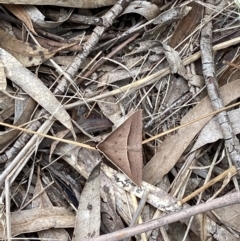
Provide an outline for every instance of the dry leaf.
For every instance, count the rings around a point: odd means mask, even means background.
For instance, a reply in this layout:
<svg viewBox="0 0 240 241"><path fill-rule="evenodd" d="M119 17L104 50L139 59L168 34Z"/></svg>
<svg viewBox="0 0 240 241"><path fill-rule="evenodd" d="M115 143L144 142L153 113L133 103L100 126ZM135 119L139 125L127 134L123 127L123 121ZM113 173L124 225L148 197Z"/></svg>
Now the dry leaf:
<svg viewBox="0 0 240 241"><path fill-rule="evenodd" d="M174 48L178 45L187 37L191 35L191 34L200 23L202 19L203 7L203 6L195 2L191 2L188 6L189 6L192 8L187 15L180 20L173 34L170 39L169 44L172 48Z"/></svg>
<svg viewBox="0 0 240 241"><path fill-rule="evenodd" d="M73 8L63 9L60 10L59 19L56 21L45 21L45 16L34 6L23 6L23 7L26 11L30 17L37 27L45 29L51 29L59 27L59 26L67 20L68 20L72 13L74 9Z"/></svg>
<svg viewBox="0 0 240 241"><path fill-rule="evenodd" d="M74 232L73 241L87 240L89 238L95 237L99 236L100 232L101 215L100 214L100 192L101 174L100 170L101 164L98 164L94 169L90 175L81 194L79 202L79 206L78 211L76 216L76 220Z"/></svg>
<svg viewBox="0 0 240 241"><path fill-rule="evenodd" d="M75 215L65 208L51 207L52 208L38 209L34 209L28 210L18 211L11 213L11 226L12 236L18 235L22 233L29 233L47 229L52 228L70 228L74 227L75 219ZM0 238L3 239L5 234L5 231L1 225L0 227Z"/></svg>
<svg viewBox="0 0 240 241"><path fill-rule="evenodd" d="M4 66L1 60L0 63L0 91L5 91L7 87L6 74L5 76Z"/></svg>
<svg viewBox="0 0 240 241"><path fill-rule="evenodd" d="M36 102L31 98L29 98L20 117L18 119L14 124L17 126L27 123L29 121L36 106ZM0 133L0 150L3 151L17 138L20 131L14 129L10 129L6 131Z"/></svg>
<svg viewBox="0 0 240 241"><path fill-rule="evenodd" d="M151 22L157 26L145 32L143 36L143 39L149 39L147 40L153 39L158 35L162 27L179 20L186 16L191 9L192 8L188 6L184 6L182 7L178 7L172 8L162 13L158 16Z"/></svg>
<svg viewBox="0 0 240 241"><path fill-rule="evenodd" d="M115 189L113 185L112 180L102 173L101 188L101 197L103 201L101 203L101 215L102 219L101 224L101 230L105 233L110 233L124 228L123 222L117 213L116 209L115 196Z"/></svg>
<svg viewBox="0 0 240 241"><path fill-rule="evenodd" d="M97 103L100 108L102 113L116 126L116 125L121 117L121 110L120 105L119 103L115 103L117 102L113 96L106 98L102 101ZM107 90L102 93L105 93L109 90Z"/></svg>
<svg viewBox="0 0 240 241"><path fill-rule="evenodd" d="M161 11L160 10L158 6L149 2L145 1L132 1L134 2L130 2L130 3L125 9L121 15L131 13L136 13L143 16L144 17L148 20L149 20L153 19L159 15Z"/></svg>
<svg viewBox="0 0 240 241"><path fill-rule="evenodd" d="M187 70L187 69L184 65L178 52L172 48L168 45L164 43L162 43L163 49L163 51L169 64L172 74L178 74L187 80L189 84L202 88L204 85L205 84L204 79L203 77L195 74L193 74Z"/></svg>
<svg viewBox="0 0 240 241"><path fill-rule="evenodd" d="M220 208L215 210L216 214L220 216L220 220L224 222L225 225L232 228L238 232L240 231L239 223L240 221L240 204L235 204L237 205L233 205L225 207Z"/></svg>
<svg viewBox="0 0 240 241"><path fill-rule="evenodd" d="M47 207L53 207L53 206L45 191L43 191L43 188L40 177L40 168L38 165L38 171L37 180L35 188L35 195L38 195L41 191L42 193L33 200L32 204L32 208L35 209L36 208L43 209ZM69 235L65 229L58 229L50 228L50 229L39 231L38 230L38 235L40 239L45 240L43 239L56 240L70 240Z"/></svg>
<svg viewBox="0 0 240 241"><path fill-rule="evenodd" d="M222 131L221 130L216 117L215 117L207 123L201 131L195 144L191 151L193 151L209 143L213 143L220 139L223 139ZM231 125L233 129L234 134L236 135L240 133L240 124L239 120L240 114L240 109L237 109L227 112Z"/></svg>
<svg viewBox="0 0 240 241"><path fill-rule="evenodd" d="M212 117L208 117L195 123L180 129L177 134L169 136L166 138L159 148L157 152L147 164L144 168L143 173L143 180L152 184L157 184L162 178L166 174L167 174L176 163L184 151L193 139L204 126ZM207 114L211 113L213 110L210 102L208 97L206 97L197 105L182 119L181 124L187 123ZM232 101L240 97L240 90L239 92L240 84L240 80L238 79L220 88L220 94L222 97L225 106Z"/></svg>
<svg viewBox="0 0 240 241"><path fill-rule="evenodd" d="M54 56L57 52L63 50L76 44L77 43L73 43L57 49L51 50L46 49L36 45L20 41L8 34L4 31L0 29L0 36L1 40L0 42L0 46L8 52L12 54L20 62L25 66L27 67L39 65L48 59L49 59Z"/></svg>
<svg viewBox="0 0 240 241"><path fill-rule="evenodd" d="M23 7L20 5L5 4L4 6L13 14L19 19L23 21L29 29L31 31L35 34L37 35L37 34L34 29L32 22L30 18Z"/></svg>
<svg viewBox="0 0 240 241"><path fill-rule="evenodd" d="M82 1L76 0L67 0L69 1L63 0L30 0L32 1L26 0L21 0L19 3L19 0L0 0L0 3L13 4L20 4L18 3L29 5L51 5L67 7L78 8L97 8L112 5L116 3L118 1L116 0L80 0Z"/></svg>
<svg viewBox="0 0 240 241"><path fill-rule="evenodd" d="M11 55L4 50L0 48L0 59L4 65L6 76L15 83L28 94L45 109L55 117L60 122L68 129L72 129L71 118L63 107L48 88L43 84L41 80L36 77L33 73L24 67L23 67L21 63Z"/></svg>
<svg viewBox="0 0 240 241"><path fill-rule="evenodd" d="M142 110L139 110L132 115L121 125L116 129L102 142L97 145L97 149L103 153L109 160L121 170L135 183L140 186L142 181L142 164L143 160L142 153Z"/></svg>

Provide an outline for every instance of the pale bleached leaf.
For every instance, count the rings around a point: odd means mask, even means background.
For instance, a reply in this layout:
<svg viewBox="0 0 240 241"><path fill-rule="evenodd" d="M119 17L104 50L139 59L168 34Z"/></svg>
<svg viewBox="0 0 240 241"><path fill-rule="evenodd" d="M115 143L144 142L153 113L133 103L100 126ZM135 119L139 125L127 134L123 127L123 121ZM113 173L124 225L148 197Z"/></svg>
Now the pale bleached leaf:
<svg viewBox="0 0 240 241"><path fill-rule="evenodd" d="M94 169L90 175L81 194L78 210L76 217L76 221L75 225L73 241L86 240L90 238L99 236L100 232L101 215L100 214L100 192L101 174L100 169L101 163L94 168Z"/></svg>
<svg viewBox="0 0 240 241"><path fill-rule="evenodd" d="M220 139L223 139L222 131L221 130L216 117L215 117L207 123L207 124L202 130L199 135L197 140L192 150L192 151L197 149L209 143L211 143L215 142ZM234 109L236 110L229 111L228 114L229 119L233 129L234 134L236 135L240 133L240 124L239 120L240 114L240 109Z"/></svg>
<svg viewBox="0 0 240 241"><path fill-rule="evenodd" d="M56 228L70 228L74 227L75 219L75 215L65 208L59 207L50 207L52 208L38 209L34 209L28 210L18 211L11 213L11 229L13 237L20 234L25 233L29 233L48 229L53 227ZM0 237L2 240L5 236L5 231L3 227L4 226L0 226Z"/></svg>
<svg viewBox="0 0 240 241"><path fill-rule="evenodd" d="M144 17L148 20L150 20L156 18L161 12L158 6L149 2L145 1L132 1L134 2L130 2L130 3L125 9L121 15L131 13L136 13L143 16Z"/></svg>
<svg viewBox="0 0 240 241"><path fill-rule="evenodd" d="M14 57L6 51L0 47L0 59L4 66L6 76L21 88L28 94L45 109L50 113L60 122L69 129L72 129L71 119L69 115L64 108L48 88L44 85L40 79L35 76L32 72L27 69Z"/></svg>
<svg viewBox="0 0 240 241"><path fill-rule="evenodd" d="M212 117L211 116L203 119L180 129L177 134L169 136L163 142L158 149L156 153L147 164L144 168L143 173L143 180L144 180L150 183L155 184L159 182L165 174L167 174L171 169L177 162L183 153L190 143L199 132L204 126ZM185 124L210 113L213 112L213 107L212 107L208 97L206 97L197 105L182 119L181 124ZM240 97L240 90L239 92L240 84L240 79L233 81L220 88L220 93L222 97L225 106L232 101Z"/></svg>

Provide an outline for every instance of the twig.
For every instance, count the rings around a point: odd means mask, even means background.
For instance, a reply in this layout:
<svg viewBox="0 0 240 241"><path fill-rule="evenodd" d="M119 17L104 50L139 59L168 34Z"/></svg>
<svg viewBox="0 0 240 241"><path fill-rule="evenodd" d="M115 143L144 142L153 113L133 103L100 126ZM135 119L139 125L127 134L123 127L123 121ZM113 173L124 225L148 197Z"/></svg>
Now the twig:
<svg viewBox="0 0 240 241"><path fill-rule="evenodd" d="M187 202L193 198L197 195L205 190L216 183L217 182L222 180L223 179L231 173L232 176L236 174L237 174L237 170L235 166L233 166L231 167L219 175L208 182L203 186L199 188L186 197L179 201L180 204L183 204Z"/></svg>
<svg viewBox="0 0 240 241"><path fill-rule="evenodd" d="M215 69L215 65L213 56L212 43L212 22L210 19L202 29L201 39L200 43L200 47L202 56L202 67L209 98L214 109L217 110L224 107L224 105L219 93L219 89L218 82L216 78ZM217 114L217 119L222 133L225 141L225 146L237 168L240 169L240 144L238 138L234 134L233 129L226 111ZM205 8L205 18L208 19L212 12L209 8ZM215 2L212 0L208 0L207 3L212 4Z"/></svg>
<svg viewBox="0 0 240 241"><path fill-rule="evenodd" d="M131 90L138 89L145 86L152 84L162 78L169 74L170 74L170 69L171 68L167 67L155 73L136 81L132 83L119 88L97 96L89 98L85 98L84 101L82 100L77 101L73 103L65 105L65 109L69 109L82 105L106 98L107 97L119 94L122 94L128 91L131 93ZM223 43L218 44L214 46L213 47L213 51L215 52L219 50L224 49L233 45L240 43L240 37L239 37L232 39ZM183 62L184 66L188 65L193 62L197 60L201 57L201 55L200 51L199 51L194 54L190 56L183 60Z"/></svg>
<svg viewBox="0 0 240 241"><path fill-rule="evenodd" d="M134 227L129 227L112 233L93 238L88 239L88 241L116 241L142 233L154 229L158 228L162 226L170 224L175 222L192 216L198 214L206 212L210 210L211 210L228 206L240 203L240 192L235 192L237 193L230 194L205 203L200 204L180 211L166 216L162 218L153 220L139 225Z"/></svg>

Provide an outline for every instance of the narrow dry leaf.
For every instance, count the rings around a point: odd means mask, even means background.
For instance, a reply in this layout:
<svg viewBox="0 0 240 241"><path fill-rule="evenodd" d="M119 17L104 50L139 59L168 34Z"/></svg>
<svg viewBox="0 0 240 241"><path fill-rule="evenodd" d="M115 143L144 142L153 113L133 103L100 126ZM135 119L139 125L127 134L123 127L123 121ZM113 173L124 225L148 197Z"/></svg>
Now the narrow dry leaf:
<svg viewBox="0 0 240 241"><path fill-rule="evenodd" d="M142 181L142 164L143 160L142 153L142 110L138 110L132 115L121 125L111 133L109 135L105 140L97 145L98 150L102 152L106 157L109 160L121 170L135 183L140 186Z"/></svg>
<svg viewBox="0 0 240 241"><path fill-rule="evenodd" d="M167 174L176 163L184 151L188 146L193 139L204 126L212 117L207 117L200 121L194 123L179 130L177 134L169 136L166 138L159 148L157 152L147 164L144 168L143 173L143 180L152 184L157 184L162 178L166 174ZM197 105L182 119L181 124L187 123L207 114L213 111L211 104L208 97L206 97ZM222 97L225 106L232 101L240 97L240 91L239 93L240 83L240 78L220 88L220 94Z"/></svg>
<svg viewBox="0 0 240 241"><path fill-rule="evenodd" d="M4 65L6 76L20 87L45 109L50 113L60 122L68 129L72 129L71 118L63 107L48 88L43 84L41 80L36 77L32 72L27 69L16 59L11 55L4 50L0 48L0 59Z"/></svg>
<svg viewBox="0 0 240 241"><path fill-rule="evenodd" d="M28 233L35 232L52 228L73 228L75 221L75 215L65 208L59 207L50 207L52 208L38 209L34 209L28 210L18 211L11 213L11 227L12 235L15 236L24 233ZM5 231L1 225L0 227L0 238L3 239L5 234Z"/></svg>
<svg viewBox="0 0 240 241"><path fill-rule="evenodd" d="M30 18L24 9L21 5L5 4L3 5L14 15L19 19L23 21L29 29L31 31L35 34L37 35L37 34L34 29L32 22Z"/></svg>
<svg viewBox="0 0 240 241"><path fill-rule="evenodd" d="M39 209L43 209L47 207L53 207L53 206L45 191L43 192L43 188L40 177L40 168L38 165L38 171L37 180L35 188L35 195L36 195L41 192L42 192L42 193L33 200L32 204L32 208L34 209L39 208ZM47 230L38 231L38 235L40 239L45 240L43 239L56 240L70 240L69 237L69 235L65 229L57 229L51 228Z"/></svg>
<svg viewBox="0 0 240 241"><path fill-rule="evenodd" d="M67 0L69 1L63 0L31 0L31 2L28 0L21 0L19 3L19 0L0 0L0 3L13 4L20 4L18 3L29 5L51 5L67 7L78 8L97 8L112 5L116 3L118 1L116 0L80 0L82 1L76 0Z"/></svg>
<svg viewBox="0 0 240 241"><path fill-rule="evenodd" d="M191 35L191 34L200 23L202 19L203 7L203 6L193 1L194 2L189 3L188 7L189 6L192 8L186 16L180 20L174 32L169 41L169 45L173 48L174 48L178 45L187 37Z"/></svg>
<svg viewBox="0 0 240 241"><path fill-rule="evenodd" d="M101 217L100 212L100 194L101 174L100 170L101 164L100 162L94 169L90 175L81 194L79 202L79 206L78 211L76 217L76 221L74 230L73 241L81 241L86 240L93 237L99 236L100 232Z"/></svg>
<svg viewBox="0 0 240 241"><path fill-rule="evenodd" d="M70 47L76 44L77 43L73 43L57 49L51 50L46 49L36 45L20 41L10 35L4 31L0 29L0 36L1 40L0 42L0 46L8 52L12 54L20 62L26 67L35 66L39 65L48 59L52 57L58 52L65 49Z"/></svg>
<svg viewBox="0 0 240 241"><path fill-rule="evenodd" d="M122 15L130 13L136 13L143 16L144 17L148 20L150 20L156 18L161 12L158 6L149 2L145 1L132 1L134 2L130 2L130 3L125 9L122 14Z"/></svg>

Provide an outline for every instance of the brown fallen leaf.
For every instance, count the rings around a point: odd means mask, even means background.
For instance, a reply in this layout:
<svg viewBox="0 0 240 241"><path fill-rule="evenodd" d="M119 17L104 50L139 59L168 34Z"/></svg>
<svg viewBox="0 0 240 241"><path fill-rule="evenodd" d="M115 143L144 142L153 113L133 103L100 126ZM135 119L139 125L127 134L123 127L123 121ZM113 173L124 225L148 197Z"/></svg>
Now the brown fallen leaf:
<svg viewBox="0 0 240 241"><path fill-rule="evenodd" d="M65 49L70 47L76 44L77 43L67 44L64 46L57 49L53 49L49 50L36 45L21 41L13 37L1 29L0 30L0 47L1 47L14 56L20 62L26 67L35 66L39 65L52 57L58 52Z"/></svg>
<svg viewBox="0 0 240 241"><path fill-rule="evenodd" d="M191 34L200 23L202 19L203 6L195 2L192 2L187 5L190 6L192 8L187 15L180 20L174 32L169 41L169 45L173 48L174 48L178 45L187 37L191 35Z"/></svg>
<svg viewBox="0 0 240 241"><path fill-rule="evenodd" d="M166 174L167 174L176 163L184 151L188 146L193 139L203 127L212 117L208 117L199 121L187 126L180 129L177 134L173 135L167 137L161 145L156 153L143 169L143 180L152 184L157 184L162 178ZM200 117L208 114L213 111L211 104L208 97L206 97L197 105L182 119L181 124L184 124L194 120ZM229 83L220 88L220 94L225 105L229 104L232 101L240 97L240 91L239 93L240 83L240 79L238 79Z"/></svg>
<svg viewBox="0 0 240 241"><path fill-rule="evenodd" d="M142 181L142 136L142 110L138 110L132 115L121 125L106 137L102 142L97 145L97 149L104 154L105 157L109 160L121 170L135 183L140 186Z"/></svg>
<svg viewBox="0 0 240 241"><path fill-rule="evenodd" d="M26 24L30 31L32 31L36 36L37 34L34 29L32 22L29 16L25 10L21 5L5 4L4 5L5 9L6 8L19 19L23 21Z"/></svg>

